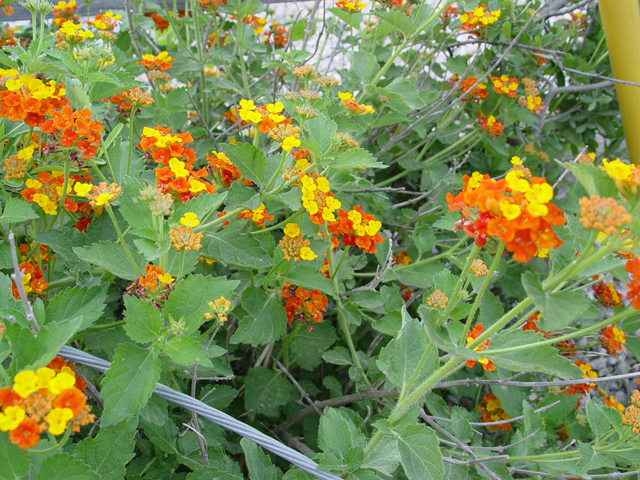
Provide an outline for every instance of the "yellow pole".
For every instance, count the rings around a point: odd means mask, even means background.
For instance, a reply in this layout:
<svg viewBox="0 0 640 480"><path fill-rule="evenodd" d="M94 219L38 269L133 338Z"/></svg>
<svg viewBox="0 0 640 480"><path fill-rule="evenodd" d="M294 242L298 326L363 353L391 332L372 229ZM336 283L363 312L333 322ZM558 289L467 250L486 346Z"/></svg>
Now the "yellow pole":
<svg viewBox="0 0 640 480"><path fill-rule="evenodd" d="M616 79L640 83L640 0L599 0L599 3L613 74ZM630 161L635 164L640 164L640 87L616 83L616 88Z"/></svg>

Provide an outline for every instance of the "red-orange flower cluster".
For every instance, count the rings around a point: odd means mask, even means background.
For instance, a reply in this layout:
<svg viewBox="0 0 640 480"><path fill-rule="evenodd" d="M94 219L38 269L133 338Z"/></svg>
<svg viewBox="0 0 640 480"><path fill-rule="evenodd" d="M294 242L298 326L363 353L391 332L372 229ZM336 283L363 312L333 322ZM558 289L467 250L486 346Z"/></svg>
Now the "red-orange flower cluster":
<svg viewBox="0 0 640 480"><path fill-rule="evenodd" d="M45 120L45 116L61 109L70 103L70 100L64 97L66 90L62 84L56 84L53 80L47 83L28 75L20 75L14 70L0 70L0 117L5 117L14 122L24 121L30 127L40 126Z"/></svg>
<svg viewBox="0 0 640 480"><path fill-rule="evenodd" d="M595 389L596 383L590 383L588 384L570 385L566 387L563 391L564 394L569 395L577 394L584 395L588 394L589 390ZM575 365L580 368L583 372L583 379L593 378L597 378L598 376L596 372L592 370L590 363L583 363L579 360L576 360Z"/></svg>
<svg viewBox="0 0 640 480"><path fill-rule="evenodd" d="M138 146L145 151L146 155L162 165L156 169L156 175L157 185L162 193L173 193L183 202L204 193L215 193L215 186L202 178L207 178L209 174L206 168L195 171L193 165L196 159L194 150L184 145L193 142L193 138L189 132L171 134L169 128L163 128L159 125L154 129L145 127L142 134L142 138Z"/></svg>
<svg viewBox="0 0 640 480"><path fill-rule="evenodd" d="M351 211L345 211L341 208L338 212L336 221L327 223L328 229L332 236L331 241L335 248L338 248L340 239L345 246L355 245L368 253L376 253L376 244L382 243L383 240L379 233L381 226L381 222L375 220L375 216L366 213L362 211L359 205L356 205Z"/></svg>
<svg viewBox="0 0 640 480"><path fill-rule="evenodd" d="M478 361L482 366L485 371L492 371L496 369L492 361L485 358L482 358L477 361L473 360L467 360L466 364L469 368L473 368ZM479 323L474 326L472 330L468 330L466 344L469 345L484 332L482 323ZM485 351L488 347L490 343L490 339L486 339L478 346L474 348L474 351Z"/></svg>
<svg viewBox="0 0 640 480"><path fill-rule="evenodd" d="M220 152L212 151L211 154L205 154L208 161L208 166L207 168L213 178L218 180L219 183L228 188L233 182L239 181L248 186L254 185L253 183L242 176L238 169L224 153Z"/></svg>
<svg viewBox="0 0 640 480"><path fill-rule="evenodd" d="M495 138L497 136L503 135L504 125L500 124L498 120L492 115L486 117L481 111L477 111L477 122L481 129L485 134L491 138Z"/></svg>
<svg viewBox="0 0 640 480"><path fill-rule="evenodd" d="M317 290L310 291L298 286L286 282L281 292L281 298L286 299L284 306L289 324L296 320L300 323L308 323L308 321L318 323L323 321L323 313L328 304L328 299ZM313 329L312 325L308 325L308 329Z"/></svg>
<svg viewBox="0 0 640 480"><path fill-rule="evenodd" d="M471 104L473 103L477 103L488 98L487 86L481 83L472 89L471 87L477 83L477 77L468 77L461 82L458 88L467 94L462 97L462 101L467 101Z"/></svg>
<svg viewBox="0 0 640 480"><path fill-rule="evenodd" d="M126 289L125 294L130 295L134 295L138 297L148 297L157 300L166 300L171 290L173 290L173 284L174 280L169 273L164 273L161 267L149 264L145 269L145 276L138 276L136 280Z"/></svg>
<svg viewBox="0 0 640 480"><path fill-rule="evenodd" d="M600 340L607 351L611 355L616 355L617 352L623 352L622 345L626 344L626 337L625 333L618 329L616 325L612 324L613 325L603 328L600 332Z"/></svg>
<svg viewBox="0 0 640 480"><path fill-rule="evenodd" d="M478 409L481 415L481 421L484 423L497 422L510 419L511 417L502 409L500 400L493 394L484 394ZM486 426L487 430L493 431L497 430L502 431L509 431L512 429L511 422L498 425L490 425Z"/></svg>
<svg viewBox="0 0 640 480"><path fill-rule="evenodd" d="M605 284L603 280L591 286L600 304L606 307L618 307L622 306L621 297L620 293L616 290L614 285L611 281L609 284Z"/></svg>
<svg viewBox="0 0 640 480"><path fill-rule="evenodd" d="M626 297L634 308L640 310L640 261L637 256L633 255L630 259L627 260L625 267L626 271L631 274L630 282L626 284L628 289Z"/></svg>
<svg viewBox="0 0 640 480"><path fill-rule="evenodd" d="M450 211L461 211L461 221L457 227L475 239L475 244L481 247L485 245L488 237L495 237L506 244L506 250L513 253L513 258L519 262L527 262L542 249L557 248L563 244L553 230L553 226L559 226L566 222L562 211L550 202L553 197L553 190L544 178L532 177L526 180L521 170L511 170L504 179L494 180L488 176L475 172L470 178L467 174L463 178L463 189L456 197L447 192L447 201Z"/></svg>
<svg viewBox="0 0 640 480"><path fill-rule="evenodd" d="M51 110L50 115L51 119L44 122L40 127L41 131L57 139L63 147L73 148L79 152L83 159L88 159L93 158L101 141L101 137L100 133L105 129L102 123L96 120L91 120L92 112L86 108L80 111L74 110L69 106L65 106L60 112Z"/></svg>
<svg viewBox="0 0 640 480"><path fill-rule="evenodd" d="M77 24L80 20L80 18L77 14L79 8L76 3L76 0L71 0L65 3L65 2L61 0L54 6L53 13L54 17L53 24L57 27L55 28L60 28L66 21L70 21Z"/></svg>

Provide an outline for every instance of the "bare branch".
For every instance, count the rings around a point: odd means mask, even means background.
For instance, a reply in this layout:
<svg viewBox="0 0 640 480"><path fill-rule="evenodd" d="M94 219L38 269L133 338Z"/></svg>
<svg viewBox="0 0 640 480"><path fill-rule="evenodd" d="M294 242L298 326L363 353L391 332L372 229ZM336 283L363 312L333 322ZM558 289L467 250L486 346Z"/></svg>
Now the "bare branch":
<svg viewBox="0 0 640 480"><path fill-rule="evenodd" d="M498 380L468 379L437 383L433 388L446 388L454 386L473 385L477 386L484 385L496 385L522 387L548 387L557 386L580 385L592 383L597 383L613 381L631 378L636 378L640 377L640 372L632 372L634 373L623 374L596 378L569 380L559 380L547 382L521 382Z"/></svg>
<svg viewBox="0 0 640 480"><path fill-rule="evenodd" d="M200 121L203 125L204 130L206 131L209 138L214 144L217 150L221 150L214 136L210 130L203 117L195 101L188 91L188 89L184 89L191 102Z"/></svg>
<svg viewBox="0 0 640 480"><path fill-rule="evenodd" d="M282 371L298 390L304 400L306 400L314 409L317 414L321 416L323 415L322 411L318 408L315 402L311 399L307 393L299 384L296 380L284 366L280 361L276 361L276 366Z"/></svg>
<svg viewBox="0 0 640 480"><path fill-rule="evenodd" d="M524 419L524 415L519 416L504 420L492 422L469 422L469 425L474 426L488 426L501 425L510 423ZM560 400L553 403L542 407L534 411L534 413L539 413L549 409L560 403ZM430 416L431 419L448 423L449 423L453 420L439 417Z"/></svg>
<svg viewBox="0 0 640 480"><path fill-rule="evenodd" d="M419 416L433 428L448 438L456 445L467 453L472 459L477 460L478 458L470 448L435 422L426 414L422 408L419 408ZM498 476L482 463L478 465L492 480L501 480Z"/></svg>

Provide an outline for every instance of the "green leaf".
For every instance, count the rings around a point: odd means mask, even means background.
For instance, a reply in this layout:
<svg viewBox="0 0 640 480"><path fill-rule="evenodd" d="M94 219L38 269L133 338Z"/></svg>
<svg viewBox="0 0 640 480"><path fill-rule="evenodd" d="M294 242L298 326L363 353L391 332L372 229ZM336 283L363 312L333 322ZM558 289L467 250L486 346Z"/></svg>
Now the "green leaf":
<svg viewBox="0 0 640 480"><path fill-rule="evenodd" d="M403 429L397 439L401 462L405 472L409 480L438 480L444 477L444 467L442 459L442 455L438 446L438 441L436 436L432 429L424 425L409 425Z"/></svg>
<svg viewBox="0 0 640 480"><path fill-rule="evenodd" d="M96 265L103 268L114 275L121 278L132 281L136 279L139 274L130 261L120 244L103 241L89 246L73 248L74 253L82 260ZM140 271L144 271L147 264L147 260L135 251L130 248L129 249L133 259Z"/></svg>
<svg viewBox="0 0 640 480"><path fill-rule="evenodd" d="M530 271L526 271L522 276L522 284L525 290L536 306L542 315L539 325L541 329L555 331L564 328L572 323L578 316L590 306L591 300L585 295L579 292L566 292L548 293L544 291L537 275Z"/></svg>
<svg viewBox="0 0 640 480"><path fill-rule="evenodd" d="M246 143L242 143L237 145L227 144L221 146L223 151L244 177L259 186L262 186L264 173L266 166L266 160L263 152L250 144Z"/></svg>
<svg viewBox="0 0 640 480"><path fill-rule="evenodd" d="M424 102L420 97L415 86L415 82L410 82L407 78L399 77L393 80L386 88L391 94L393 96L400 96L401 102L413 109L417 109L422 107L426 104ZM400 13L402 12L396 11L393 13Z"/></svg>
<svg viewBox="0 0 640 480"><path fill-rule="evenodd" d="M347 150L339 154L335 160L329 164L333 168L339 169L350 168L387 168L387 166L377 161L369 151L360 148L358 149L353 149Z"/></svg>
<svg viewBox="0 0 640 480"><path fill-rule="evenodd" d="M390 436L385 435L379 443L374 448L368 456L364 460L362 467L368 469L375 470L387 476L392 476L400 462L400 456L398 448L398 444L396 440Z"/></svg>
<svg viewBox="0 0 640 480"><path fill-rule="evenodd" d="M379 369L394 386L398 388L403 396L408 387L419 385L438 367L438 361L436 349L432 348L427 360L422 362L423 355L427 350L430 343L424 328L419 322L411 317L403 305L402 310L402 326L397 338L389 342L381 351L377 364Z"/></svg>
<svg viewBox="0 0 640 480"><path fill-rule="evenodd" d="M16 323L7 323L5 334L11 341L17 367L21 370L27 369L36 370L47 365L57 354L60 348L66 344L74 335L83 323L83 316L78 316L70 319L54 323L46 323L35 338L31 330Z"/></svg>
<svg viewBox="0 0 640 480"><path fill-rule="evenodd" d="M161 450L170 454L178 454L177 443L177 433L176 426L169 416L166 401L153 397L140 412L140 420L146 436L152 441L155 446Z"/></svg>
<svg viewBox="0 0 640 480"><path fill-rule="evenodd" d="M197 469L190 473L186 476L186 480L213 480L211 479L220 480L244 480L244 477L236 474L225 471L215 467L206 467L206 466Z"/></svg>
<svg viewBox="0 0 640 480"><path fill-rule="evenodd" d="M468 420L462 416L457 408L454 408L451 419L452 420L451 427L453 432L457 439L458 439L464 443L468 443L472 437L472 430Z"/></svg>
<svg viewBox="0 0 640 480"><path fill-rule="evenodd" d="M383 20L397 30L406 35L410 34L413 30L413 20L403 12L394 10L393 11L381 10L371 10L371 14Z"/></svg>
<svg viewBox="0 0 640 480"><path fill-rule="evenodd" d="M125 466L134 456L135 438L137 431L137 419L132 420L125 420L117 424L101 429L95 438L87 437L77 445L74 455L87 465L91 471L99 473L101 480L118 480L124 478L126 471Z"/></svg>
<svg viewBox="0 0 640 480"><path fill-rule="evenodd" d="M320 292L335 296L335 291L331 282L329 279L312 267L304 264L300 262L296 262L288 272L284 276L287 282L297 286L312 290L315 289L320 291Z"/></svg>
<svg viewBox="0 0 640 480"><path fill-rule="evenodd" d="M158 234L154 222L154 217L150 209L153 202L152 200L142 200L140 197L140 191L147 186L135 178L125 177L125 184L118 199L119 210L123 217L132 228L132 233L141 237L155 241L158 241Z"/></svg>
<svg viewBox="0 0 640 480"><path fill-rule="evenodd" d="M31 220L37 219L38 217L30 203L24 200L14 197L10 197L4 206L3 212L0 216L0 223L5 224L22 223Z"/></svg>
<svg viewBox="0 0 640 480"><path fill-rule="evenodd" d="M223 296L229 300L240 281L229 281L224 277L216 277L196 275L191 276L178 282L174 290L170 295L165 305L165 316L171 317L176 321L183 319L185 326L185 336L195 332L206 320L203 314L209 310L207 303Z"/></svg>
<svg viewBox="0 0 640 480"><path fill-rule="evenodd" d="M284 308L276 298L267 294L264 290L253 287L249 287L242 293L241 300L242 307L247 311L248 315L240 321L238 329L231 338L231 343L247 343L253 346L264 345L277 341L286 333L287 318Z"/></svg>
<svg viewBox="0 0 640 480"><path fill-rule="evenodd" d="M56 254L61 256L68 260L74 259L77 260L77 256L73 251L73 247L80 247L84 245L86 240L86 233L80 232L76 229L71 227L61 227L60 229L50 230L42 232L36 235L36 240L40 243L50 247Z"/></svg>
<svg viewBox="0 0 640 480"><path fill-rule="evenodd" d="M418 249L420 253L430 253L432 248L435 244L435 235L430 227L424 224L421 224L416 227L413 234L413 238L415 245Z"/></svg>
<svg viewBox="0 0 640 480"><path fill-rule="evenodd" d="M481 300L479 313L477 323L482 323L485 329L494 324L497 320L501 318L503 314L503 309L499 298L488 291L484 293L484 294Z"/></svg>
<svg viewBox="0 0 640 480"><path fill-rule="evenodd" d="M597 196L614 198L618 198L618 190L613 180L600 168L593 165L589 165L573 162L568 162L564 163L558 161L558 163L569 170L578 180L584 187L587 192L590 196Z"/></svg>
<svg viewBox="0 0 640 480"><path fill-rule="evenodd" d="M122 344L115 351L113 362L105 375L101 396L104 401L104 411L101 420L101 426L106 427L117 424L124 419L136 415L145 406L153 391L160 374L160 365L154 348L144 348L129 344Z"/></svg>
<svg viewBox="0 0 640 480"><path fill-rule="evenodd" d="M513 371L524 372L539 372L558 376L564 379L576 379L581 377L583 372L568 359L558 354L557 349L547 346L542 346L498 354L490 354L491 350L519 347L540 342L543 338L543 334L530 331L515 330L508 332L502 331L493 336L488 351L482 355L493 361L496 365Z"/></svg>
<svg viewBox="0 0 640 480"><path fill-rule="evenodd" d="M6 269L13 268L12 259L11 257L10 246L6 244L2 244L4 245L0 245L0 269Z"/></svg>
<svg viewBox="0 0 640 480"><path fill-rule="evenodd" d="M597 399L590 397L587 398L586 409L587 419L589 427L593 430L596 438L601 437L607 433L611 428L611 423L605 414L603 409L611 407L606 407Z"/></svg>
<svg viewBox="0 0 640 480"><path fill-rule="evenodd" d="M128 336L134 341L140 343L147 343L153 341L158 338L163 326L162 318L160 310L153 305L147 302L134 296L126 295L124 299L125 308L124 317L125 322L124 329Z"/></svg>
<svg viewBox="0 0 640 480"><path fill-rule="evenodd" d="M46 308L46 319L47 323L63 322L71 317L80 315L84 318L80 329L84 329L92 324L101 316L104 309L108 289L106 283L89 288L85 287L79 287L69 288L59 293L58 292Z"/></svg>
<svg viewBox="0 0 640 480"><path fill-rule="evenodd" d="M324 114L321 114L305 122L305 127L309 133L309 138L317 143L319 147L321 155L327 152L332 145L333 138L337 130L337 126L335 122Z"/></svg>
<svg viewBox="0 0 640 480"><path fill-rule="evenodd" d="M230 187L228 195L225 204L226 210L231 210L241 206L252 210L258 208L262 202L261 203L260 195L252 188L239 182L233 182Z"/></svg>
<svg viewBox="0 0 640 480"><path fill-rule="evenodd" d="M336 347L326 352L322 355L322 359L329 363L337 365L353 365L353 361L349 351L344 347Z"/></svg>
<svg viewBox="0 0 640 480"><path fill-rule="evenodd" d="M322 356L338 339L335 328L328 322L314 324L312 331L304 329L297 333L289 345L289 357L290 361L296 363L301 369L312 371L321 364Z"/></svg>
<svg viewBox="0 0 640 480"><path fill-rule="evenodd" d="M185 213L190 212L195 213L201 221L212 212L216 210L227 198L227 192L222 192L213 194L203 193L178 205L170 218L169 222L178 222L183 217Z"/></svg>
<svg viewBox="0 0 640 480"><path fill-rule="evenodd" d="M171 359L174 362L180 365L190 366L196 362L204 366L211 367L212 363L207 354L202 347L194 337L183 337L174 337L164 345L162 347L163 352L167 354Z"/></svg>
<svg viewBox="0 0 640 480"><path fill-rule="evenodd" d="M0 470L0 479L5 480L16 480L27 474L30 465L28 452L11 443L8 433L2 432L0 435L0 464L2 467Z"/></svg>
<svg viewBox="0 0 640 480"><path fill-rule="evenodd" d="M247 411L260 408L258 413L273 417L278 416L278 408L288 404L291 399L295 398L298 393L294 386L289 383L282 374L273 371L263 367L250 368L245 379L245 407Z"/></svg>
<svg viewBox="0 0 640 480"><path fill-rule="evenodd" d="M101 478L99 474L93 471L78 459L65 453L58 453L43 460L38 471L38 480L97 480Z"/></svg>
<svg viewBox="0 0 640 480"><path fill-rule="evenodd" d="M261 248L260 242L251 235L244 228L243 222L237 221L226 227L220 231L208 234L208 246L206 246L208 256L226 264L235 264L264 269L273 266L273 261L266 251Z"/></svg>
<svg viewBox="0 0 640 480"><path fill-rule="evenodd" d="M327 10L334 14L342 20L348 25L349 25L355 29L360 30L360 25L363 20L363 14L361 13L350 14L340 9L336 8L328 8Z"/></svg>
<svg viewBox="0 0 640 480"><path fill-rule="evenodd" d="M324 453L323 463L327 465L329 460L337 471L343 467L350 470L358 468L363 464L363 456L362 452L366 443L365 436L353 422L344 409L327 408L323 411L323 415L320 419L320 424L318 432L318 444Z"/></svg>
<svg viewBox="0 0 640 480"><path fill-rule="evenodd" d="M256 443L246 438L242 438L240 444L244 452L249 476L251 480L278 480L282 478L282 473L280 469L273 465L268 455L267 456Z"/></svg>

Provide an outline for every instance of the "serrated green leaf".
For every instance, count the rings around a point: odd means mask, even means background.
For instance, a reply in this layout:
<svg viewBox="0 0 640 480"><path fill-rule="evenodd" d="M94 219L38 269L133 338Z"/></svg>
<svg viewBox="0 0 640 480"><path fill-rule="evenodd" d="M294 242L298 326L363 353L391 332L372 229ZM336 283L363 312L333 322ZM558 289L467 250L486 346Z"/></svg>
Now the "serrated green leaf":
<svg viewBox="0 0 640 480"><path fill-rule="evenodd" d="M335 296L335 291L330 280L311 266L296 262L288 272L284 276L287 282L310 290L316 289L323 293Z"/></svg>
<svg viewBox="0 0 640 480"><path fill-rule="evenodd" d="M413 109L417 109L423 107L425 104L416 89L415 82L411 82L405 78L395 78L391 83L386 86L386 88L392 96L401 98L401 103L406 105ZM394 11L394 13L402 13L398 11Z"/></svg>
<svg viewBox="0 0 640 480"><path fill-rule="evenodd" d="M562 329L569 325L585 310L590 306L591 300L585 295L579 292L566 292L548 293L544 291L537 275L531 271L527 271L522 276L522 284L525 290L536 306L542 315L539 325L541 329L554 331Z"/></svg>
<svg viewBox="0 0 640 480"><path fill-rule="evenodd" d="M46 309L46 319L47 323L58 322L63 322L74 316L82 315L83 319L80 329L86 328L95 322L101 316L105 306L105 302L107 295L107 284L102 284L91 288L81 287L68 288L61 292L57 293Z"/></svg>
<svg viewBox="0 0 640 480"><path fill-rule="evenodd" d="M104 241L99 243L83 247L73 247L73 251L80 259L103 268L107 271L118 277L131 281L135 280L139 274L130 261L123 249L121 245L114 243ZM140 271L144 271L147 264L146 259L139 254L134 249L129 248L132 257Z"/></svg>
<svg viewBox="0 0 640 480"><path fill-rule="evenodd" d="M327 456L332 457L335 469L346 469L353 470L360 467L363 462L363 458L362 451L366 443L365 436L353 422L343 409L327 408L323 411L318 432L318 444L325 454L325 466ZM355 454L359 451L359 455Z"/></svg>
<svg viewBox="0 0 640 480"><path fill-rule="evenodd" d="M184 216L185 213L190 212L195 213L201 221L208 216L220 206L227 198L227 192L222 192L220 193L211 194L205 193L201 194L196 197L179 204L170 218L170 222L179 222L179 219Z"/></svg>
<svg viewBox="0 0 640 480"><path fill-rule="evenodd" d="M254 189L239 182L233 182L230 187L225 203L226 210L231 210L240 206L253 210L259 207L262 202L258 193Z"/></svg>
<svg viewBox="0 0 640 480"><path fill-rule="evenodd" d="M5 224L10 224L26 222L27 221L37 219L38 216L33 209L32 204L24 200L18 198L10 197L4 206L2 215L0 215L0 223Z"/></svg>
<svg viewBox="0 0 640 480"><path fill-rule="evenodd" d="M596 438L604 436L611 428L611 423L605 414L603 409L611 407L606 407L597 399L589 397L586 404L586 412L588 424L593 431Z"/></svg>
<svg viewBox="0 0 640 480"><path fill-rule="evenodd" d="M415 228L413 235L413 239L416 246L421 253L429 253L435 244L435 235L430 227L424 224L420 224Z"/></svg>
<svg viewBox="0 0 640 480"><path fill-rule="evenodd" d="M95 438L88 437L78 443L74 455L88 466L90 470L100 475L101 480L118 480L124 478L126 472L125 465L134 457L135 437L137 430L137 419L123 421L115 425L101 429Z"/></svg>
<svg viewBox="0 0 640 480"><path fill-rule="evenodd" d="M263 345L279 340L286 332L287 319L284 307L273 297L269 295L261 289L253 287L249 287L242 293L241 300L242 307L247 311L248 315L240 321L238 329L231 339L231 343L247 343L254 346Z"/></svg>
<svg viewBox="0 0 640 480"><path fill-rule="evenodd" d="M594 196L618 198L618 190L613 181L602 169L592 165L587 165L582 163L570 162L558 162L560 165L568 169L578 180L582 184L589 195Z"/></svg>
<svg viewBox="0 0 640 480"><path fill-rule="evenodd" d="M339 154L334 161L329 164L332 168L340 169L351 168L387 168L387 166L377 161L369 151L362 149L349 149Z"/></svg>
<svg viewBox="0 0 640 480"><path fill-rule="evenodd" d="M379 10L377 9L370 12L377 17L382 19L398 31L406 35L410 34L413 30L413 20L403 12L399 10L388 11L386 10Z"/></svg>
<svg viewBox="0 0 640 480"><path fill-rule="evenodd" d="M242 143L237 145L227 144L221 146L222 150L245 178L257 185L262 187L264 173L266 166L266 159L262 151L250 144L246 143Z"/></svg>
<svg viewBox="0 0 640 480"><path fill-rule="evenodd" d="M125 322L124 329L128 336L134 341L140 343L147 343L153 341L158 338L163 326L162 317L159 309L151 304L136 297L127 295L124 299L125 308L124 317Z"/></svg>
<svg viewBox="0 0 640 480"><path fill-rule="evenodd" d="M180 365L190 366L197 362L201 365L208 367L213 366L207 354L202 347L194 337L175 337L162 346L162 350L170 357L172 361Z"/></svg>
<svg viewBox="0 0 640 480"><path fill-rule="evenodd" d="M337 365L353 365L353 361L351 356L348 350L344 347L334 347L334 348L326 352L322 355L322 359L329 363Z"/></svg>
<svg viewBox="0 0 640 480"><path fill-rule="evenodd" d="M409 480L438 480L444 477L444 467L442 459L442 455L438 446L438 442L437 437L432 429L424 425L409 425L403 429L397 439L401 462L405 472Z"/></svg>
<svg viewBox="0 0 640 480"><path fill-rule="evenodd" d="M390 341L381 351L377 364L380 370L394 386L398 388L402 394L412 386L419 385L424 380L437 368L438 364L436 349L432 350L426 361L422 362L422 358L430 343L424 328L419 322L411 317L403 305L402 310L402 326L396 339Z"/></svg>
<svg viewBox="0 0 640 480"><path fill-rule="evenodd" d="M289 358L291 362L295 362L302 369L311 371L321 364L322 355L338 340L335 328L328 322L323 322L314 325L314 329L311 331L304 329L297 333L289 345Z"/></svg>
<svg viewBox="0 0 640 480"><path fill-rule="evenodd" d="M273 261L266 251L261 248L260 242L247 232L242 222L237 221L217 232L208 234L207 241L203 241L203 248L206 248L208 256L224 263L231 264L236 264L263 269L273 266Z"/></svg>
<svg viewBox="0 0 640 480"><path fill-rule="evenodd" d="M468 443L471 439L472 435L472 430L468 420L461 415L458 409L454 409L452 413L451 421L451 427L453 432L457 439L458 439L464 443Z"/></svg>
<svg viewBox="0 0 640 480"><path fill-rule="evenodd" d="M362 467L369 469L374 470L391 477L398 467L400 462L400 456L397 441L393 438L391 436L385 435L380 442L376 445L368 456L364 460Z"/></svg>
<svg viewBox="0 0 640 480"><path fill-rule="evenodd" d="M290 400L298 395L297 391L293 385L287 381L283 374L275 372L263 367L257 367L249 370L245 380L245 410L252 410L261 407L258 413L273 417L278 415L278 408L287 404Z"/></svg>
<svg viewBox="0 0 640 480"><path fill-rule="evenodd" d="M38 480L98 480L101 478L99 474L93 471L85 464L78 459L65 453L58 453L43 460L38 471Z"/></svg>
<svg viewBox="0 0 640 480"><path fill-rule="evenodd" d="M0 470L0 479L5 480L16 480L27 474L30 465L29 458L27 451L21 449L16 445L12 444L7 433L3 432L0 436L0 464L2 467Z"/></svg>
<svg viewBox="0 0 640 480"><path fill-rule="evenodd" d="M151 211L150 207L153 202L152 200L142 200L140 197L140 191L146 186L135 178L125 177L125 183L121 194L118 198L119 210L123 217L132 228L131 233L153 241L158 241L158 236L154 221L154 217Z"/></svg>
<svg viewBox="0 0 640 480"><path fill-rule="evenodd" d="M154 348L144 348L129 344L122 344L115 351L113 362L105 375L101 396L104 401L104 410L101 420L101 426L106 427L117 424L124 419L134 416L145 406L153 391L160 375L160 365Z"/></svg>
<svg viewBox="0 0 640 480"><path fill-rule="evenodd" d="M242 438L240 444L244 452L250 479L253 480L278 480L282 478L282 473L280 469L273 465L268 455L267 456L256 443L246 438Z"/></svg>
<svg viewBox="0 0 640 480"><path fill-rule="evenodd" d="M41 232L36 235L36 240L43 245L50 247L56 254L61 256L68 260L77 258L76 254L72 251L74 247L80 247L86 244L86 233L77 231L77 229L68 227L62 227L59 229L52 229L47 231Z"/></svg>
<svg viewBox="0 0 640 480"><path fill-rule="evenodd" d="M491 360L498 366L517 372L531 372L535 371L558 376L565 379L580 378L584 373L568 359L560 355L556 349L548 346L542 346L498 354L490 354L490 350L496 350L523 346L540 342L543 338L543 334L530 331L515 330L508 332L502 331L493 336L489 349L482 355Z"/></svg>
<svg viewBox="0 0 640 480"><path fill-rule="evenodd" d="M227 299L231 299L233 292L238 285L239 281L230 281L225 277L216 277L196 275L191 276L177 283L165 305L165 316L176 321L183 320L185 324L185 336L195 332L206 320L203 314L209 310L207 303L223 296Z"/></svg>
<svg viewBox="0 0 640 480"><path fill-rule="evenodd" d="M319 115L309 120L305 123L305 127L309 133L309 140L316 142L319 148L320 155L324 154L332 145L333 138L337 130L337 126L335 122L324 114L319 114Z"/></svg>

